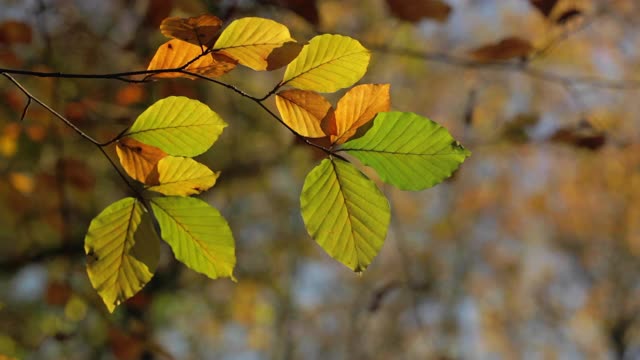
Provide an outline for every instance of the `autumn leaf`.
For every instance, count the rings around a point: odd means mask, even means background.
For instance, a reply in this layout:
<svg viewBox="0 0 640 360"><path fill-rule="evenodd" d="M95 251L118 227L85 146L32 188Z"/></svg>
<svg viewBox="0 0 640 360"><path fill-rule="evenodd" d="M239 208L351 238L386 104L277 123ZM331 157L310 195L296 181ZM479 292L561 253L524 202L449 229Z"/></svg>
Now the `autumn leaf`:
<svg viewBox="0 0 640 360"><path fill-rule="evenodd" d="M297 58L292 61L287 67L280 86L287 85L304 90L311 90L321 92L334 92L342 88L351 86L363 77L370 61L371 53L356 40L349 37L338 35L325 34L317 36L310 40L308 44L304 46Z"/></svg>
<svg viewBox="0 0 640 360"><path fill-rule="evenodd" d="M212 146L227 125L218 114L199 101L179 96L171 96L158 101L144 111L135 121L125 134L141 142L158 148L170 155L191 157L200 155Z"/></svg>
<svg viewBox="0 0 640 360"><path fill-rule="evenodd" d="M330 136L331 142L335 144L342 144L355 134L357 129L374 118L376 114L380 112L389 111L390 107L390 103L389 84L365 84L354 87L347 92L339 101L333 116L326 117L322 125L325 133Z"/></svg>
<svg viewBox="0 0 640 360"><path fill-rule="evenodd" d="M313 138L317 138L326 136L321 127L321 122L331 109L331 105L326 99L316 92L305 90L292 89L279 92L276 96L276 104L284 122L302 136Z"/></svg>
<svg viewBox="0 0 640 360"><path fill-rule="evenodd" d="M417 22L424 18L443 22L447 20L452 10L451 6L441 0L422 0L418 1L412 0L386 0L392 14L397 18L411 22Z"/></svg>
<svg viewBox="0 0 640 360"><path fill-rule="evenodd" d="M85 251L87 255L87 271L91 283L101 297L111 313L122 302L136 294L153 276L159 255L159 242L153 230L150 217L136 199L129 197L111 204L92 220L85 238Z"/></svg>
<svg viewBox="0 0 640 360"><path fill-rule="evenodd" d="M518 37L508 37L496 43L483 46L470 51L470 55L477 60L482 61L499 61L525 57L531 53L534 49L529 41Z"/></svg>
<svg viewBox="0 0 640 360"><path fill-rule="evenodd" d="M167 156L158 161L157 166L158 179L157 184L147 189L167 195L186 196L200 193L210 188L214 185L219 174L212 171L206 166L190 158Z"/></svg>
<svg viewBox="0 0 640 360"><path fill-rule="evenodd" d="M32 30L30 25L20 21L8 20L0 23L0 44L7 44L9 45L18 43L25 44L31 43L32 39Z"/></svg>
<svg viewBox="0 0 640 360"><path fill-rule="evenodd" d="M317 7L317 0L268 0L268 2L288 9L300 16L306 20L310 23L314 25L318 25L319 21L319 15Z"/></svg>
<svg viewBox="0 0 640 360"><path fill-rule="evenodd" d="M288 42L296 42L291 36L287 27L277 22L268 19L253 17L248 17L233 21L222 33L214 45L214 50L221 51L225 54L236 60L241 64L255 70L266 70L268 66L267 58L273 50Z"/></svg>
<svg viewBox="0 0 640 360"><path fill-rule="evenodd" d="M351 164L339 159L325 159L306 176L300 199L302 216L307 230L313 239L332 257L356 272L363 272L378 253L384 242L390 220L390 210L388 201L375 184Z"/></svg>
<svg viewBox="0 0 640 360"><path fill-rule="evenodd" d="M145 184L152 185L156 184L156 180L151 176L154 172L155 167L159 160L168 155L159 148L145 144L129 137L124 137L116 142L116 152L120 160L122 166L130 177Z"/></svg>
<svg viewBox="0 0 640 360"><path fill-rule="evenodd" d="M232 273L236 262L234 239L227 222L218 211L202 200L190 197L158 197L151 200L152 209L161 230L161 236L171 247L176 258L190 268L213 279L224 277L234 278Z"/></svg>
<svg viewBox="0 0 640 360"><path fill-rule="evenodd" d="M206 14L196 17L183 18L177 17L172 17L164 19L160 25L160 32L167 37L182 40L198 46L203 46L208 49L215 43L217 36L222 25L222 20L215 16Z"/></svg>
<svg viewBox="0 0 640 360"><path fill-rule="evenodd" d="M218 77L232 70L236 66L237 61L224 54L216 53L211 53L203 55L201 47L177 39L173 39L160 46L151 61L147 70L178 69L184 68L186 71L210 77ZM151 75L155 78L170 78L183 77L193 79L198 78L188 74L177 72L164 72Z"/></svg>

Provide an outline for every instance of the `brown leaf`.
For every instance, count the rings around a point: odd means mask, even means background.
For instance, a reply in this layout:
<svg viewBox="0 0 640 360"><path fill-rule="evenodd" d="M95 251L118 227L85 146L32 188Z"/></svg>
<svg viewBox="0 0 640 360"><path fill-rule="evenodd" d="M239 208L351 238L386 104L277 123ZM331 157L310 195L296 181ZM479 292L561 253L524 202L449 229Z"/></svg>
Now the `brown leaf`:
<svg viewBox="0 0 640 360"><path fill-rule="evenodd" d="M87 191L94 188L96 180L93 171L87 164L87 163L81 160L70 158L60 159L57 164L59 170L62 174L65 181L81 191Z"/></svg>
<svg viewBox="0 0 640 360"><path fill-rule="evenodd" d="M289 9L306 20L310 23L314 25L319 25L319 15L316 0L271 0L267 2Z"/></svg>
<svg viewBox="0 0 640 360"><path fill-rule="evenodd" d="M0 44L7 44L9 45L17 43L21 43L26 44L31 43L32 39L32 31L31 26L23 22L13 20L9 20L0 24Z"/></svg>
<svg viewBox="0 0 640 360"><path fill-rule="evenodd" d="M129 84L124 87L118 90L116 94L116 102L120 105L124 106L128 106L139 102L143 100L145 94L144 89L140 84Z"/></svg>
<svg viewBox="0 0 640 360"><path fill-rule="evenodd" d="M147 7L147 11L143 22L146 26L154 28L154 29L160 26L161 22L171 13L173 6L173 0L150 0Z"/></svg>
<svg viewBox="0 0 640 360"><path fill-rule="evenodd" d="M67 303L70 298L72 294L72 290L68 283L64 282L56 281L52 281L47 284L46 295L46 302L51 305L63 306Z"/></svg>
<svg viewBox="0 0 640 360"><path fill-rule="evenodd" d="M496 43L483 46L470 51L470 55L477 60L482 61L498 61L511 59L525 57L535 49L533 47L529 41L518 37L508 37Z"/></svg>
<svg viewBox="0 0 640 360"><path fill-rule="evenodd" d="M168 155L160 149L143 143L128 137L119 140L116 145L116 151L121 164L129 176L147 185L158 185L156 166L159 160Z"/></svg>
<svg viewBox="0 0 640 360"><path fill-rule="evenodd" d="M287 42L280 47L272 50L266 60L267 62L267 70L270 71L280 68L287 65L296 58L302 49L305 44L294 42Z"/></svg>
<svg viewBox="0 0 640 360"><path fill-rule="evenodd" d="M552 141L587 149L592 150L597 150L606 144L607 139L605 133L593 128L587 124L576 127L566 127L558 129L552 136L550 139Z"/></svg>
<svg viewBox="0 0 640 360"><path fill-rule="evenodd" d="M185 18L173 17L168 18L162 21L160 28L161 33L167 37L182 40L198 46L204 46L209 49L215 42L219 34L222 24L222 20L215 16L206 14L196 17Z"/></svg>
<svg viewBox="0 0 640 360"><path fill-rule="evenodd" d="M557 4L558 0L530 0L531 5L538 9L545 17L548 17L551 13L556 4Z"/></svg>
<svg viewBox="0 0 640 360"><path fill-rule="evenodd" d="M188 64L185 70L195 73L211 77L218 77L232 70L236 66L237 61L223 54L217 53L213 53L202 56L202 49L198 46L177 39L173 39L160 46L149 65L148 70L172 69L176 69ZM170 78L183 77L195 79L196 77L178 72L167 72L152 75L155 78Z"/></svg>
<svg viewBox="0 0 640 360"><path fill-rule="evenodd" d="M392 14L397 18L411 22L417 22L424 18L442 22L447 20L452 10L451 6L441 0L423 0L419 1L413 0L386 0Z"/></svg>

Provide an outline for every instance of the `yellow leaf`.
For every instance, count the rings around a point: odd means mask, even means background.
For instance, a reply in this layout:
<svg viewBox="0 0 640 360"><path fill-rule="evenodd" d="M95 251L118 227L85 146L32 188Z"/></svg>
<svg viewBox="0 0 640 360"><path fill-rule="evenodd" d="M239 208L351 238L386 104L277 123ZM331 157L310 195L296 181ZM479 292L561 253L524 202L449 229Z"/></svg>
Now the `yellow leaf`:
<svg viewBox="0 0 640 360"><path fill-rule="evenodd" d="M16 123L8 123L2 130L0 134L0 155L8 158L13 156L17 152L18 142L19 137L21 132L21 126Z"/></svg>
<svg viewBox="0 0 640 360"><path fill-rule="evenodd" d="M222 33L214 45L214 49L221 50L229 56L235 59L241 64L255 70L266 70L268 66L267 60L270 54L274 49L282 46L288 42L296 42L291 36L287 27L277 22L267 19L252 17L248 17L233 21Z"/></svg>
<svg viewBox="0 0 640 360"><path fill-rule="evenodd" d="M188 18L172 17L164 19L160 25L160 32L167 37L182 40L200 46L211 47L215 41L220 29L222 25L222 20L215 16L206 14L201 16Z"/></svg>
<svg viewBox="0 0 640 360"><path fill-rule="evenodd" d="M121 164L127 173L133 178L148 185L153 185L157 184L157 174L154 170L159 160L168 155L160 149L143 143L128 137L126 137L119 140L116 145L116 151Z"/></svg>
<svg viewBox="0 0 640 360"><path fill-rule="evenodd" d="M334 92L342 88L351 86L363 77L366 71L370 60L370 52L356 40L346 36L326 34L317 36L310 40L309 44L305 45L296 59L287 66L283 80L280 85L288 85L305 90L312 90L320 92Z"/></svg>
<svg viewBox="0 0 640 360"><path fill-rule="evenodd" d="M148 70L173 69L181 68L188 64L185 69L190 72L212 77L218 77L232 70L236 66L237 61L223 54L217 53L202 55L202 49L198 46L177 39L173 39L160 46L149 64ZM152 77L159 78L169 78L184 77L193 79L196 77L178 72L156 73Z"/></svg>
<svg viewBox="0 0 640 360"><path fill-rule="evenodd" d="M29 194L33 192L35 186L34 183L33 178L29 175L25 173L17 172L11 172L9 175L9 181L16 190L23 194Z"/></svg>
<svg viewBox="0 0 640 360"><path fill-rule="evenodd" d="M331 142L335 144L342 144L355 134L358 128L373 119L377 113L390 110L390 105L389 84L363 84L355 87L349 90L339 101L333 116L327 117L323 123L322 126L326 134L330 135Z"/></svg>
<svg viewBox="0 0 640 360"><path fill-rule="evenodd" d="M302 136L314 138L324 137L325 135L321 127L321 123L323 119L331 109L330 103L318 93L312 91L292 89L280 92L276 96L276 104L284 122Z"/></svg>
<svg viewBox="0 0 640 360"><path fill-rule="evenodd" d="M149 187L149 190L155 191L167 195L187 196L197 194L210 188L214 185L219 174L212 171L206 166L190 158L168 156L163 158L157 163L158 181L159 185Z"/></svg>

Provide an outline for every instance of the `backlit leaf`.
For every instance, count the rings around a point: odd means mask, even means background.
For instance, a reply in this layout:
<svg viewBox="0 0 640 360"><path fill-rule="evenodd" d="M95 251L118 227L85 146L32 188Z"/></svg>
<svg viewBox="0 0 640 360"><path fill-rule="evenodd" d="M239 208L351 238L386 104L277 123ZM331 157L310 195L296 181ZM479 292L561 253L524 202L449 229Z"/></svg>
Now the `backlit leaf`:
<svg viewBox="0 0 640 360"><path fill-rule="evenodd" d="M355 87L349 90L340 100L337 105L334 116L327 117L323 124L324 131L331 136L332 143L339 144L343 143L355 134L357 129L374 118L377 113L390 110L390 105L389 84L363 84Z"/></svg>
<svg viewBox="0 0 640 360"><path fill-rule="evenodd" d="M205 76L212 77L218 77L232 70L236 66L237 61L223 54L217 53L211 53L203 55L200 46L191 44L177 39L173 39L161 45L158 49L151 61L147 70L179 69L188 64L184 70ZM154 78L171 78L184 77L194 79L197 77L188 74L177 72L164 72L151 75Z"/></svg>
<svg viewBox="0 0 640 360"><path fill-rule="evenodd" d="M159 148L142 143L130 137L125 137L118 140L116 144L116 152L122 166L129 176L136 180L146 184L155 184L152 174L156 165L160 159L164 158L167 154Z"/></svg>
<svg viewBox="0 0 640 360"><path fill-rule="evenodd" d="M403 112L388 112L378 114L373 125L363 136L345 143L341 149L358 158L362 163L375 169L382 180L403 190L421 190L435 185L449 177L470 154L468 150L464 149L458 142L454 140L445 128L430 120L413 113Z"/></svg>
<svg viewBox="0 0 640 360"><path fill-rule="evenodd" d="M346 36L326 34L314 37L308 44L304 46L297 58L292 61L287 67L281 85L288 85L305 90L312 90L320 92L333 92L352 85L362 78L366 71L370 60L370 52L356 40Z"/></svg>
<svg viewBox="0 0 640 360"><path fill-rule="evenodd" d="M214 50L221 50L227 55L236 60L241 64L255 70L266 70L268 66L267 60L270 53L276 48L281 47L284 43L296 41L291 37L287 27L277 22L268 19L253 17L246 17L232 22L222 33L214 45Z"/></svg>
<svg viewBox="0 0 640 360"><path fill-rule="evenodd" d="M160 226L162 238L170 245L176 258L195 271L204 274L213 279L220 277L233 277L232 273L236 262L234 240L230 229L226 221L218 211L203 201L196 198L186 197L158 197L151 200L153 212Z"/></svg>
<svg viewBox="0 0 640 360"><path fill-rule="evenodd" d="M421 0L417 1L413 0L386 0L392 14L396 17L400 19L412 22L417 22L424 18L431 19L442 22L447 20L452 10L451 6L441 0Z"/></svg>
<svg viewBox="0 0 640 360"><path fill-rule="evenodd" d="M193 157L203 153L210 148L227 125L218 115L206 105L198 101L184 97L171 96L158 101L144 111L125 134L143 143L160 148L169 155Z"/></svg>
<svg viewBox="0 0 640 360"><path fill-rule="evenodd" d="M148 230L152 226L150 217L144 210L141 204L133 198L129 197L118 201L110 205L91 221L85 240L85 251L88 257L87 264L87 271L91 283L101 297L111 313L117 305L136 294L152 277L156 266L159 253L159 244L154 232Z"/></svg>
<svg viewBox="0 0 640 360"><path fill-rule="evenodd" d="M509 59L525 57L533 51L534 49L530 42L527 40L516 37L508 37L494 44L491 44L477 48L471 51L470 55L476 59L482 61L492 61L509 60Z"/></svg>
<svg viewBox="0 0 640 360"><path fill-rule="evenodd" d="M172 17L164 19L160 25L160 32L167 37L182 40L198 46L211 47L215 41L220 29L222 25L222 20L215 16L207 14L196 17L183 18L177 17Z"/></svg>
<svg viewBox="0 0 640 360"><path fill-rule="evenodd" d="M316 138L326 136L321 127L321 123L323 119L332 108L330 103L318 93L312 91L292 89L279 92L276 96L276 104L284 122L301 135L307 137Z"/></svg>
<svg viewBox="0 0 640 360"><path fill-rule="evenodd" d="M208 189L214 185L219 174L212 171L206 166L190 158L168 156L157 162L158 184L147 189L167 195L172 195L185 196L197 194Z"/></svg>
<svg viewBox="0 0 640 360"><path fill-rule="evenodd" d="M314 240L332 257L356 272L363 272L378 253L384 242L390 219L390 210L388 201L372 181L350 164L338 159L325 159L308 174L305 180L301 196L301 212L307 230Z"/></svg>

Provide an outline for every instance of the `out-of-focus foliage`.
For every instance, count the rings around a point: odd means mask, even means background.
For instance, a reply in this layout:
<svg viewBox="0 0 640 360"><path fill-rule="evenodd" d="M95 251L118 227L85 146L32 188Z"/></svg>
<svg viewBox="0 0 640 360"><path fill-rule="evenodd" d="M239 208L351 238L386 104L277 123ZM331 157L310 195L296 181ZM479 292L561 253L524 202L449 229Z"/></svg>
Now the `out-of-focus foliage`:
<svg viewBox="0 0 640 360"><path fill-rule="evenodd" d="M29 26L30 41L0 41L0 67L83 73L108 73L146 68L163 39L157 30L163 18L213 13L229 24L236 17L260 15L288 25L294 38L311 39L318 31L349 35L373 51L365 81L390 83L394 109L409 110L438 121L474 153L455 177L442 185L416 194L384 188L393 208L391 231L379 257L361 278L330 259L306 234L299 212L299 193L307 173L318 163L309 147L301 147L256 106L222 88L180 79L134 85L113 81L19 78L32 91L99 140L113 138L155 100L170 95L188 96L213 105L223 119L234 119L211 152L196 160L222 172L217 184L202 197L219 208L236 232L236 282L211 280L175 263L168 247L163 245L155 278L110 317L86 276L82 240L92 218L108 205L128 193L101 154L35 105L30 107L24 121L19 123L25 100L20 92L3 79L0 87L0 353L19 358L139 358L146 353L159 358L305 358L571 358L637 357L639 346L637 313L640 245L640 148L637 93L638 4L633 0L501 1L445 0L452 9L444 22L424 18L415 24L394 17L388 1L350 0L221 2L153 0L126 6L121 2L49 1L42 2L3 0L0 23L15 21ZM532 44L527 71L434 56L429 61L406 54L427 51L473 60L471 51L511 37L518 37ZM253 94L262 95L282 79L283 71L250 76L241 67L221 78ZM384 53L389 46L410 50L401 56ZM319 19L312 25L298 14L312 14L315 8ZM553 80L535 74L546 71L570 80ZM520 66L521 56L503 62ZM17 39L2 30L0 39Z"/></svg>

